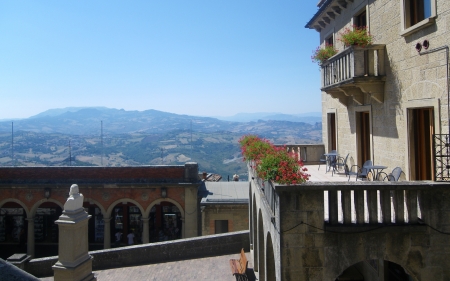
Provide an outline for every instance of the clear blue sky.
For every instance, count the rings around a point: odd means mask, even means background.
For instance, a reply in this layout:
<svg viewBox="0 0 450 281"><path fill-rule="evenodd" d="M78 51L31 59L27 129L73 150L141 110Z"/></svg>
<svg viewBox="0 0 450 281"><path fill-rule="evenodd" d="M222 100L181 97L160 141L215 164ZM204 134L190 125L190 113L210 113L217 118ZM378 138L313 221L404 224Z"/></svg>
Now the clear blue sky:
<svg viewBox="0 0 450 281"><path fill-rule="evenodd" d="M318 32L303 27L317 10L316 1L292 0L235 0L99 1L19 1L0 1L0 119L28 117L49 109L76 106L103 106L128 110L140 110L153 109L181 114L204 116L230 116L240 112L282 112L290 114L321 111L319 66L311 62L310 56L319 43Z"/></svg>

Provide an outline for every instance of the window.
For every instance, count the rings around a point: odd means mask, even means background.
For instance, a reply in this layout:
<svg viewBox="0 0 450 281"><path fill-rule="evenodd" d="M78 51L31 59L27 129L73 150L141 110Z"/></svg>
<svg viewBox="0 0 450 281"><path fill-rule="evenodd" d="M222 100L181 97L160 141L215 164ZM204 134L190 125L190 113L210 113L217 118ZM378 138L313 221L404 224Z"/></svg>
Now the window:
<svg viewBox="0 0 450 281"><path fill-rule="evenodd" d="M325 44L328 45L333 46L334 44L333 40L333 36L331 34L331 36L325 39Z"/></svg>
<svg viewBox="0 0 450 281"><path fill-rule="evenodd" d="M406 36L419 29L434 23L434 17L436 16L435 9L436 4L436 0L403 0L402 11L402 27L402 31L401 35Z"/></svg>
<svg viewBox="0 0 450 281"><path fill-rule="evenodd" d="M363 12L358 15L354 17L354 25L358 27L365 27L367 26L367 22L366 11L364 10Z"/></svg>
<svg viewBox="0 0 450 281"><path fill-rule="evenodd" d="M226 233L228 232L228 220L215 220L215 234Z"/></svg>

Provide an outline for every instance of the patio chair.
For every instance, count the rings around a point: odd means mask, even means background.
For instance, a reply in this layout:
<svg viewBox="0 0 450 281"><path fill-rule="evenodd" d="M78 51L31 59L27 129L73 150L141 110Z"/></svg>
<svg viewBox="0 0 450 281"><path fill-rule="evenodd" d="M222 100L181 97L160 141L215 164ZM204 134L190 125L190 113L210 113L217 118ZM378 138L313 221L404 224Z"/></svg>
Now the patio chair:
<svg viewBox="0 0 450 281"><path fill-rule="evenodd" d="M349 154L347 154L347 156L345 158L339 157L336 164L336 168L338 172L342 172L343 170L345 173L348 169L347 161L349 157Z"/></svg>
<svg viewBox="0 0 450 281"><path fill-rule="evenodd" d="M370 177L371 173L369 169L365 168L367 166L371 166L372 164L372 160L366 160L361 168L357 165L350 166L352 167L346 171L346 175L349 177L348 182L353 174L354 175L356 179L357 182L358 178L362 180L367 179L365 180L370 180ZM355 170L353 169L356 168Z"/></svg>
<svg viewBox="0 0 450 281"><path fill-rule="evenodd" d="M397 167L393 169L391 173L387 174L383 172L380 172L378 178L379 180L384 181L388 180L389 181L399 181L400 178L403 172L401 168L399 167Z"/></svg>

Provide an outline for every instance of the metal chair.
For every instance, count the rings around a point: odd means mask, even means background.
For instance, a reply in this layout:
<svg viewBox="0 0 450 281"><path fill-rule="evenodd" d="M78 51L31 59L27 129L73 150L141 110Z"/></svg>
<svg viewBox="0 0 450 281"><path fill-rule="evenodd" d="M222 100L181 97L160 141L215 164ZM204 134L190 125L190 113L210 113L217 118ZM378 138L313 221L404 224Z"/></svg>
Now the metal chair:
<svg viewBox="0 0 450 281"><path fill-rule="evenodd" d="M399 181L400 178L403 172L401 168L399 167L397 167L393 169L391 173L387 174L383 172L380 172L378 178L379 180L384 181L388 180L389 181Z"/></svg>
<svg viewBox="0 0 450 281"><path fill-rule="evenodd" d="M353 174L354 175L357 181L359 177L359 179L364 180L364 179L368 180L371 178L369 177L371 173L369 169L365 168L367 166L372 166L372 160L369 160L365 161L361 169L358 165L353 165L346 173L346 175L349 177L348 182ZM353 169L355 167L357 168L355 172Z"/></svg>
<svg viewBox="0 0 450 281"><path fill-rule="evenodd" d="M345 158L339 157L336 164L336 168L338 172L342 172L343 170L345 173L348 169L347 161L349 157L349 154L347 154L347 156Z"/></svg>

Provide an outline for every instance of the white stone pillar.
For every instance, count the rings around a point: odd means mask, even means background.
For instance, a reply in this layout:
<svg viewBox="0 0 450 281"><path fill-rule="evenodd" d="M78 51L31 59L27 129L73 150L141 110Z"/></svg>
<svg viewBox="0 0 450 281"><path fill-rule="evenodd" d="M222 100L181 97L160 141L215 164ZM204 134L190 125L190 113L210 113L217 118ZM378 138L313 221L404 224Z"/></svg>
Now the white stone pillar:
<svg viewBox="0 0 450 281"><path fill-rule="evenodd" d="M141 218L141 219L143 222L142 240L142 241L144 244L149 243L149 218Z"/></svg>
<svg viewBox="0 0 450 281"><path fill-rule="evenodd" d="M88 221L91 216L86 213L82 207L80 209L73 211L64 210L63 213L55 223L58 224L59 229L58 260L53 267L55 281L70 280L79 281L97 280L92 272L92 256L89 255L88 250Z"/></svg>
<svg viewBox="0 0 450 281"><path fill-rule="evenodd" d="M110 224L111 218L105 218L105 217L103 218L104 224L104 249L109 249L111 246L111 239Z"/></svg>
<svg viewBox="0 0 450 281"><path fill-rule="evenodd" d="M33 258L34 258L35 252L35 237L34 222L34 218L27 218L28 224L27 243L27 254Z"/></svg>

